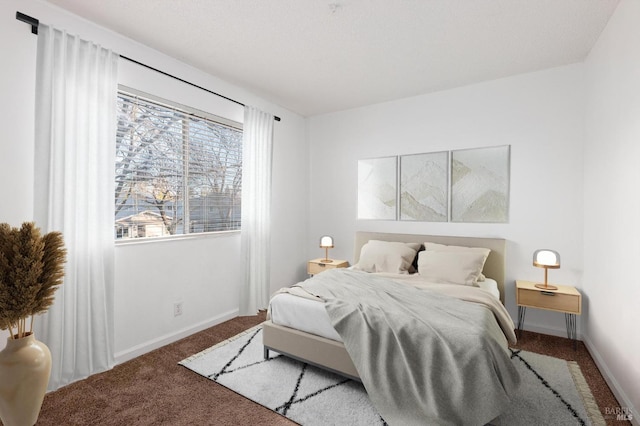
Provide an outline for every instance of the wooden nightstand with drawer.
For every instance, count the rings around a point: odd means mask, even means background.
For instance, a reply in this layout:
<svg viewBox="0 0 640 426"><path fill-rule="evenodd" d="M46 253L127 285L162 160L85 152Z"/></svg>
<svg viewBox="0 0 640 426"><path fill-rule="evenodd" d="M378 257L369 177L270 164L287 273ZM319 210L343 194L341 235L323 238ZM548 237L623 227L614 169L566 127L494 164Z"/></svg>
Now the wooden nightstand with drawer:
<svg viewBox="0 0 640 426"><path fill-rule="evenodd" d="M576 315L581 315L582 297L581 293L573 286L561 285L553 284L559 289L555 290L545 290L535 287L535 282L516 280L516 301L518 308L518 333L522 330L527 307L542 309L564 313L565 317L568 338L574 340L574 349L576 344Z"/></svg>
<svg viewBox="0 0 640 426"><path fill-rule="evenodd" d="M345 260L341 260L331 259L327 260L321 258L308 261L307 268L307 273L310 275L315 275L329 269L340 268L345 268L349 266L349 262Z"/></svg>

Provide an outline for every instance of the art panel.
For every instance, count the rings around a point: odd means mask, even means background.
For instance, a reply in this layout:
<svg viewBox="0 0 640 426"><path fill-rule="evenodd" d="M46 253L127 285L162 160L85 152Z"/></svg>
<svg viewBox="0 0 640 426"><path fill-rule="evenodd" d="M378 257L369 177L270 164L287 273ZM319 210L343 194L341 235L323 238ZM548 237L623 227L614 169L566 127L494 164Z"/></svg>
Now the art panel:
<svg viewBox="0 0 640 426"><path fill-rule="evenodd" d="M508 222L510 158L510 146L500 146L494 147L452 151L451 168L451 222L470 222L503 223Z"/></svg>
<svg viewBox="0 0 640 426"><path fill-rule="evenodd" d="M396 220L397 214L397 157L389 157L361 160L358 161L358 219Z"/></svg>
<svg viewBox="0 0 640 426"><path fill-rule="evenodd" d="M400 156L400 220L409 220L433 222L448 222L448 152L438 152Z"/></svg>

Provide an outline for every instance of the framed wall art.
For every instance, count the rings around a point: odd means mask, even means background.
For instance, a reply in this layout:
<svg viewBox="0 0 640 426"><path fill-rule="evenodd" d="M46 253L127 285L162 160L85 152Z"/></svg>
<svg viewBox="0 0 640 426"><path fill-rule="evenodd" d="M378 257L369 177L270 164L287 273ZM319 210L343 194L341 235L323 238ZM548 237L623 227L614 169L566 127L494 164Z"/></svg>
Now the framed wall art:
<svg viewBox="0 0 640 426"><path fill-rule="evenodd" d="M499 146L495 147L457 150L451 152L451 222L471 222L504 223L508 222L509 189L510 169L510 146Z"/></svg>
<svg viewBox="0 0 640 426"><path fill-rule="evenodd" d="M358 219L396 220L397 216L397 156L360 160L358 162Z"/></svg>
<svg viewBox="0 0 640 426"><path fill-rule="evenodd" d="M400 193L399 197L400 209L400 220L408 220L432 222L448 222L448 174L449 152L439 152L400 156Z"/></svg>

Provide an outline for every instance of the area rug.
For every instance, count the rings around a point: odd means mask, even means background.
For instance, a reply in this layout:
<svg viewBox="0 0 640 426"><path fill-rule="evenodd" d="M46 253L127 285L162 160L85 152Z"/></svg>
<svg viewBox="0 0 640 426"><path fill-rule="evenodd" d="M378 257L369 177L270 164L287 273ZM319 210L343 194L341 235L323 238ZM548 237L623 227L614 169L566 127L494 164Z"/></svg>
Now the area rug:
<svg viewBox="0 0 640 426"><path fill-rule="evenodd" d="M191 370L220 384L304 426L345 425L386 425L371 403L362 384L324 370L289 358L272 351L268 360L263 360L262 327L257 326L186 359L178 363ZM499 417L493 420L489 425L605 425L604 420L577 364L563 360L530 352L513 350L510 358L521 374L522 383L509 408Z"/></svg>

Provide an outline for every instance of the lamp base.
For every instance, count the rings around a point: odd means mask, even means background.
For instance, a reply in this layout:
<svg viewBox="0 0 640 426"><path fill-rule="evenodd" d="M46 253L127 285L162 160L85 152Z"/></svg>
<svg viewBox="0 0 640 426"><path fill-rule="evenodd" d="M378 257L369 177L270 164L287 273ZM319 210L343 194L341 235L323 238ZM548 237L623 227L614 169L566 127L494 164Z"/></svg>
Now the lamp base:
<svg viewBox="0 0 640 426"><path fill-rule="evenodd" d="M324 264L329 264L333 263L333 260L332 259L324 258L326 259L321 259L320 262Z"/></svg>
<svg viewBox="0 0 640 426"><path fill-rule="evenodd" d="M542 284L535 284L535 287L544 290L558 290L558 287L552 285Z"/></svg>

